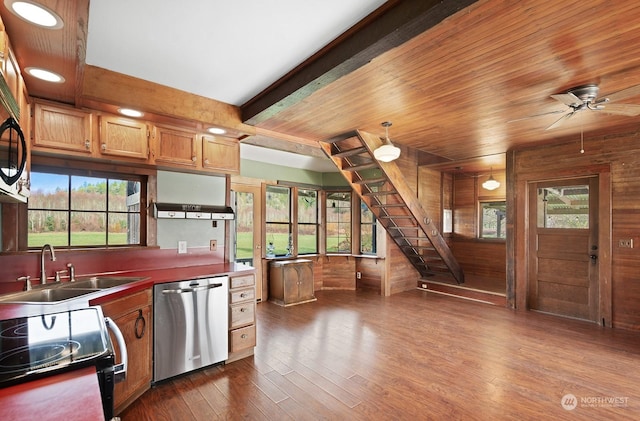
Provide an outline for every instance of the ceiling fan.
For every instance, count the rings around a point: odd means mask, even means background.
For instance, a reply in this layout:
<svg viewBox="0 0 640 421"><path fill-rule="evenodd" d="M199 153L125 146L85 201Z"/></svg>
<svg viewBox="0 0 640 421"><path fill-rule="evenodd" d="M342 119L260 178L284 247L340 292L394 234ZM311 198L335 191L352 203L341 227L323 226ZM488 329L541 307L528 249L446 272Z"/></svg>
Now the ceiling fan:
<svg viewBox="0 0 640 421"><path fill-rule="evenodd" d="M595 84L588 84L572 88L563 93L551 95L551 97L561 102L569 108L537 115L538 116L564 113L561 117L544 130L548 130L556 128L577 114L583 111L596 111L611 114L630 116L635 116L640 114L640 105L634 104L613 104L613 102L638 95L640 95L640 85L636 85L613 93L606 96L598 97L599 91L599 86Z"/></svg>

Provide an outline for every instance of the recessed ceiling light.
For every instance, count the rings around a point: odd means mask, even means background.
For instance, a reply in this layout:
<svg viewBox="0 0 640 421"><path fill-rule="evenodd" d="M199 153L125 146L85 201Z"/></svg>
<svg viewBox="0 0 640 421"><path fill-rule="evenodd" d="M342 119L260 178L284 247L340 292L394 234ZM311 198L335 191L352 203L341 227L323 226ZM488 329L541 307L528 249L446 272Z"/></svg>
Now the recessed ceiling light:
<svg viewBox="0 0 640 421"><path fill-rule="evenodd" d="M52 29L61 29L64 25L63 20L53 11L31 0L4 0L4 4L8 9L21 18L31 23L41 27Z"/></svg>
<svg viewBox="0 0 640 421"><path fill-rule="evenodd" d="M137 117L135 118L141 117L145 114L144 113L140 111L132 109L126 108L121 108L117 111L121 114L130 117Z"/></svg>
<svg viewBox="0 0 640 421"><path fill-rule="evenodd" d="M65 82L65 78L58 74L44 69L33 67L28 67L24 69L27 73L36 78L49 82L57 83L61 83Z"/></svg>
<svg viewBox="0 0 640 421"><path fill-rule="evenodd" d="M226 130L218 127L211 127L207 129L207 131L213 134L216 134L221 135L226 133Z"/></svg>

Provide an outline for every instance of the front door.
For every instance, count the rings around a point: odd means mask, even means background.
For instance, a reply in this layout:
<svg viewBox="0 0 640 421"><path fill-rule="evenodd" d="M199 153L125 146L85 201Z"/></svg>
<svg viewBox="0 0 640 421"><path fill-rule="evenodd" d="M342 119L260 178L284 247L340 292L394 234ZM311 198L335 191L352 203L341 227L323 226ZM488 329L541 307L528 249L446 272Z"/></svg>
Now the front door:
<svg viewBox="0 0 640 421"><path fill-rule="evenodd" d="M599 302L598 258L598 177L587 177L578 179L531 183L529 191L529 254L528 301L530 309L570 317L594 321L598 320Z"/></svg>

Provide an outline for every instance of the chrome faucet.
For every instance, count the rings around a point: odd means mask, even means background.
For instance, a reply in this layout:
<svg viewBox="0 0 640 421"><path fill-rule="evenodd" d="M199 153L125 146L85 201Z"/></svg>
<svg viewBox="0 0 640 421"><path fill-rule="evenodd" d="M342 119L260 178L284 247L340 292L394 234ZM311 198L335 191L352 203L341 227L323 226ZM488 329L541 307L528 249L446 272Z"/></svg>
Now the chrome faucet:
<svg viewBox="0 0 640 421"><path fill-rule="evenodd" d="M54 249L50 244L45 244L42 248L41 252L40 261L40 281L41 285L42 285L46 284L47 278L45 270L45 263L44 258L45 252L48 247L49 250L51 255L50 260L52 261L56 261L56 259Z"/></svg>

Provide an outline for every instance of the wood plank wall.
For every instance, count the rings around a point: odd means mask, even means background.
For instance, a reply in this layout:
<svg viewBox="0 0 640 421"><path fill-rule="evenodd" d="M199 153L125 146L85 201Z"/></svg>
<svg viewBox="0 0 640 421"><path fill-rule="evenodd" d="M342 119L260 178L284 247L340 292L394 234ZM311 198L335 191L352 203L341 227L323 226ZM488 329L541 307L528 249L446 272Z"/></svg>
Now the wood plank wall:
<svg viewBox="0 0 640 421"><path fill-rule="evenodd" d="M516 238L524 239L526 231L526 203L517 198L525 194L527 182L572 177L590 173L597 174L610 169L611 206L610 211L610 244L599 244L601 267L607 248L611 251L610 261L612 326L640 331L640 236L640 134L636 132L601 137L589 137L585 134L585 154L579 154L580 145L575 142L559 145L550 145L538 148L514 151L515 193L515 214L514 229ZM516 245L513 274L516 294L516 304L519 309L526 308L526 271L523 267L526 261L525 249ZM633 239L634 248L622 248L618 246L620 239ZM608 221L600 220L600 224L608 225Z"/></svg>
<svg viewBox="0 0 640 421"><path fill-rule="evenodd" d="M506 184L504 171L493 171L493 177L501 183L498 189L491 191L485 190L481 186L488 176L484 174L456 174L453 179L454 234L450 244L456 258L467 275L484 279L488 278L492 280L506 280L506 249L504 241L478 240L479 224L479 201L494 201L505 200Z"/></svg>

